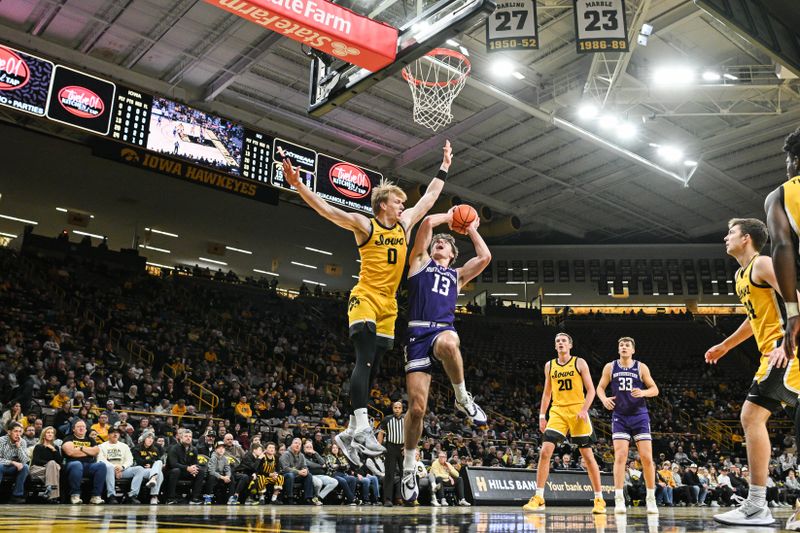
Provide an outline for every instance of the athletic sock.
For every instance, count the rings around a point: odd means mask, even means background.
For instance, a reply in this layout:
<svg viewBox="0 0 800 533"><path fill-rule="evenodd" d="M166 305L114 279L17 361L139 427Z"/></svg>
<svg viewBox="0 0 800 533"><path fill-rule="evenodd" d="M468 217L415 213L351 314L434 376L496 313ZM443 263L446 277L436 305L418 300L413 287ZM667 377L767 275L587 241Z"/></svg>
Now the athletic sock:
<svg viewBox="0 0 800 533"><path fill-rule="evenodd" d="M646 491L646 497L648 500L651 499L655 499L655 488L647 488Z"/></svg>
<svg viewBox="0 0 800 533"><path fill-rule="evenodd" d="M369 423L367 411L367 408L359 408L354 410L355 426L356 431L369 427Z"/></svg>
<svg viewBox="0 0 800 533"><path fill-rule="evenodd" d="M354 414L349 415L349 421L348 428L354 431L357 427L357 425L356 418Z"/></svg>
<svg viewBox="0 0 800 533"><path fill-rule="evenodd" d="M537 488L536 491L536 496L543 498L544 494L544 488Z"/></svg>
<svg viewBox="0 0 800 533"><path fill-rule="evenodd" d="M615 498L623 498L624 500L624 494L623 489L615 489L614 494L615 492ZM599 493L595 493L595 497L597 497L597 494Z"/></svg>
<svg viewBox="0 0 800 533"><path fill-rule="evenodd" d="M466 387L464 382L457 384L453 383L452 385L454 390L457 401L462 404L466 402L468 395Z"/></svg>
<svg viewBox="0 0 800 533"><path fill-rule="evenodd" d="M750 485L749 491L748 498L753 504L759 507L764 507L766 504L766 487L762 486Z"/></svg>
<svg viewBox="0 0 800 533"><path fill-rule="evenodd" d="M594 494L594 498L597 499L603 499L603 497L602 492L595 491Z"/></svg>
<svg viewBox="0 0 800 533"><path fill-rule="evenodd" d="M416 448L409 449L405 449L405 452L403 464L403 470L405 471L410 470L414 470L416 463Z"/></svg>

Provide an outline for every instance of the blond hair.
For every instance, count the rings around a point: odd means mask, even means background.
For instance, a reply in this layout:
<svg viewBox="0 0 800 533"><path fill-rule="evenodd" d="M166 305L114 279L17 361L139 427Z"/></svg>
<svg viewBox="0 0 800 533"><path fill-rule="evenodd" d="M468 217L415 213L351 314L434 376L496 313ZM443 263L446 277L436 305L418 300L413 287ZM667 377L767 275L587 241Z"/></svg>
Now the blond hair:
<svg viewBox="0 0 800 533"><path fill-rule="evenodd" d="M619 337L618 344L619 344L623 342L629 342L635 350L635 342L633 338L631 337L621 337L620 339Z"/></svg>
<svg viewBox="0 0 800 533"><path fill-rule="evenodd" d="M387 202L390 195L398 196L404 202L406 201L407 197L406 193L399 187L395 184L383 178L378 186L373 189L371 197L371 204L374 216L380 215L381 209L381 203Z"/></svg>
<svg viewBox="0 0 800 533"><path fill-rule="evenodd" d="M448 264L448 267L454 263L458 256L459 251L456 245L454 237L452 235L445 233L440 233L433 236L429 245L428 253L431 255L433 249L434 243L438 240L443 240L451 246L453 257Z"/></svg>

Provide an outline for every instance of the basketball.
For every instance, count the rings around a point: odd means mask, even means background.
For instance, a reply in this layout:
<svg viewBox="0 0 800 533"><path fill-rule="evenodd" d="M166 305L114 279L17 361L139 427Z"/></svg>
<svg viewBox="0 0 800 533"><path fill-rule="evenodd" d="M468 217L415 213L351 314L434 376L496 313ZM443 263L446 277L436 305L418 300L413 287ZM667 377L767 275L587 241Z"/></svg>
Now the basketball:
<svg viewBox="0 0 800 533"><path fill-rule="evenodd" d="M465 235L469 226L478 216L477 211L471 206L464 204L454 207L452 221L450 228L454 231Z"/></svg>

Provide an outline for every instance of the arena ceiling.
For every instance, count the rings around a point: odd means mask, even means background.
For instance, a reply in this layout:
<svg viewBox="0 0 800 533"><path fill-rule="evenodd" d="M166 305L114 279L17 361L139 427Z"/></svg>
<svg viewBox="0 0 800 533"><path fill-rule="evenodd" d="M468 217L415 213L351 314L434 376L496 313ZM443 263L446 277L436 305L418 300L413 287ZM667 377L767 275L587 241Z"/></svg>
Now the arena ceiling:
<svg viewBox="0 0 800 533"><path fill-rule="evenodd" d="M497 213L518 215L523 231L500 240L503 244L566 243L698 242L717 238L730 216L761 216L764 196L785 177L782 139L800 123L800 82L776 77L774 60L687 0L627 0L635 19L655 27L647 46L635 46L610 88L606 71L613 71L621 58L576 55L571 0L538 0L541 50L508 55L525 79L499 78L492 73L492 57L486 53L483 24L456 38L469 51L474 71L453 109L456 118L448 128L435 134L412 123L409 87L399 75L378 84L320 119L307 115L309 59L297 44L198 0L167 2L151 0L6 0L0 3L0 41L204 109L382 171L408 184L425 183L437 172L443 141L450 138L456 153L446 191ZM606 137L610 135L580 122L575 110L588 99L606 102L604 110L638 125L638 137L629 144L609 138L613 143L647 154L649 144L676 145L699 164L687 186L541 118L555 115ZM667 65L687 65L697 69L739 74L736 80L666 89L652 84L654 70ZM203 227L192 203L177 199L171 209L151 208L163 227ZM3 110L1 120L65 138L83 139L73 131ZM244 232L225 216L214 222L221 234L238 234L242 247L257 248L258 231ZM36 179L15 184L15 196L2 198L31 206L42 199ZM110 186L93 190L90 204L114 205L121 192ZM768 2L786 22L799 18L793 0ZM273 207L254 205L242 210L255 219L274 217ZM126 195L142 206L153 191L128 189ZM130 235L131 219L115 231ZM50 210L54 223L63 224L63 216Z"/></svg>

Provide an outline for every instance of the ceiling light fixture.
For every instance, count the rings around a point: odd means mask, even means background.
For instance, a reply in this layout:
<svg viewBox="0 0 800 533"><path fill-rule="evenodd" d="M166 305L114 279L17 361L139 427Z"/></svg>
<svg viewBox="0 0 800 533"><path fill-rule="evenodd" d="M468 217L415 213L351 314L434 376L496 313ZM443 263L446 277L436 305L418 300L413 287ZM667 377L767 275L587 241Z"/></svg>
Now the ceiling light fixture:
<svg viewBox="0 0 800 533"><path fill-rule="evenodd" d="M718 81L722 79L722 77L719 73L711 71L704 71L702 74L702 79L705 81Z"/></svg>
<svg viewBox="0 0 800 533"><path fill-rule="evenodd" d="M8 237L13 239L18 237L17 235L9 233L1 232L0 231L0 236Z"/></svg>
<svg viewBox="0 0 800 533"><path fill-rule="evenodd" d="M261 270L259 269L253 269L253 271L257 273L279 277L279 274L274 272Z"/></svg>
<svg viewBox="0 0 800 533"><path fill-rule="evenodd" d="M57 211L67 213L68 211L68 209L61 207L56 207L56 209Z"/></svg>
<svg viewBox="0 0 800 533"><path fill-rule="evenodd" d="M174 267L161 264L152 262L146 262L146 266L147 265L164 269L173 270L174 270Z"/></svg>
<svg viewBox="0 0 800 533"><path fill-rule="evenodd" d="M495 76L501 77L505 77L515 70L513 64L510 60L503 58L499 58L492 62L490 67L492 72Z"/></svg>
<svg viewBox="0 0 800 533"><path fill-rule="evenodd" d="M81 231L79 230L72 230L72 233L93 238L102 239L100 240L104 239L104 236Z"/></svg>
<svg viewBox="0 0 800 533"><path fill-rule="evenodd" d="M638 131L636 126L629 122L623 122L618 128L616 132L618 137L624 140L628 140L634 138L637 134Z"/></svg>
<svg viewBox="0 0 800 533"><path fill-rule="evenodd" d="M12 221L35 225L38 225L38 222L32 220L24 219L7 215L0 214L0 218L1 218Z"/></svg>
<svg viewBox="0 0 800 533"><path fill-rule="evenodd" d="M306 245L305 250L306 250L318 253L325 255L331 256L334 254L331 252L327 251L307 246Z"/></svg>
<svg viewBox="0 0 800 533"><path fill-rule="evenodd" d="M291 261L291 264L302 267L312 269L317 269L317 267L313 265L310 265L293 261Z"/></svg>
<svg viewBox="0 0 800 533"><path fill-rule="evenodd" d="M586 103L581 105L578 109L578 117L583 120L591 120L597 117L599 113L599 109L595 105L590 103Z"/></svg>
<svg viewBox="0 0 800 533"><path fill-rule="evenodd" d="M175 238L179 238L178 234L168 232L152 228L147 228L146 226L145 230L154 233L171 237Z"/></svg>
<svg viewBox="0 0 800 533"><path fill-rule="evenodd" d="M225 249L232 251L250 255L254 254L253 253L252 251L236 248L228 246L225 246Z"/></svg>
<svg viewBox="0 0 800 533"><path fill-rule="evenodd" d="M142 248L153 251L170 254L171 252L170 250L156 247L147 245L141 245L140 243L139 247Z"/></svg>
<svg viewBox="0 0 800 533"><path fill-rule="evenodd" d="M656 69L653 73L653 81L656 85L672 87L691 85L695 78L695 73L690 67L684 66L669 66Z"/></svg>
<svg viewBox="0 0 800 533"><path fill-rule="evenodd" d="M598 119L598 124L601 129L607 130L616 127L620 120L616 116L609 114L605 114Z"/></svg>
<svg viewBox="0 0 800 533"><path fill-rule="evenodd" d="M198 259L202 261L214 264L223 265L221 266L226 266L229 264L228 263L203 257L199 257Z"/></svg>
<svg viewBox="0 0 800 533"><path fill-rule="evenodd" d="M307 283L324 287L327 286L325 283L313 281L311 280L303 279L302 281L305 283Z"/></svg>
<svg viewBox="0 0 800 533"><path fill-rule="evenodd" d="M657 154L663 159L669 162L674 162L682 159L684 154L682 150L676 147L672 146L662 146L657 149Z"/></svg>
<svg viewBox="0 0 800 533"><path fill-rule="evenodd" d="M512 74L516 79L521 80L525 79L525 76L521 73L517 71L513 71Z"/></svg>
<svg viewBox="0 0 800 533"><path fill-rule="evenodd" d="M490 296L518 296L518 293L491 293Z"/></svg>

